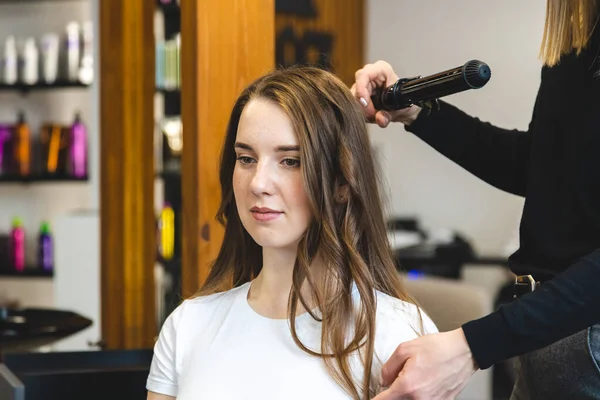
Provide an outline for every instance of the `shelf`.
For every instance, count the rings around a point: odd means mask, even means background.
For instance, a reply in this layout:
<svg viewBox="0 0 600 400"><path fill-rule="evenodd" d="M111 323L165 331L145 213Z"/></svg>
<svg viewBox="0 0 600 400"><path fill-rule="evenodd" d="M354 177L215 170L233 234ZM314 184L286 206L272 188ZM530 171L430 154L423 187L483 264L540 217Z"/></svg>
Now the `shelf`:
<svg viewBox="0 0 600 400"><path fill-rule="evenodd" d="M180 273L181 267L181 261L180 257L177 257L167 261L166 260L158 259L157 262L161 265L162 265L165 270L166 271L170 273Z"/></svg>
<svg viewBox="0 0 600 400"><path fill-rule="evenodd" d="M34 183L57 182L87 182L89 177L78 178L70 176L60 175L53 175L35 174L27 177L4 175L0 175L0 183L27 183L25 184Z"/></svg>
<svg viewBox="0 0 600 400"><path fill-rule="evenodd" d="M82 2L86 0L0 0L0 5L5 4L26 4L47 3L55 2L59 3L63 3L76 1L77 2Z"/></svg>
<svg viewBox="0 0 600 400"><path fill-rule="evenodd" d="M36 267L26 267L26 269L21 272L5 268L0 268L0 277L5 277L26 278L49 278L53 277L53 271L45 271L40 269Z"/></svg>
<svg viewBox="0 0 600 400"><path fill-rule="evenodd" d="M0 91L17 91L25 93L27 92L45 90L67 89L74 88L88 88L91 86L80 82L76 82L68 81L62 80L64 81L57 81L53 83L49 84L42 82L33 85L29 85L21 83L10 85L4 83L0 83ZM3 1L7 0L0 0L0 5Z"/></svg>
<svg viewBox="0 0 600 400"><path fill-rule="evenodd" d="M181 115L181 93L179 89L163 89L157 88L157 92L163 94L164 98L164 115L167 117L173 116L177 116Z"/></svg>
<svg viewBox="0 0 600 400"><path fill-rule="evenodd" d="M166 171L156 172L156 177L162 179L181 179L181 171L177 170L177 171L164 170Z"/></svg>
<svg viewBox="0 0 600 400"><path fill-rule="evenodd" d="M180 5L178 5L176 0L172 0L170 3L166 4L163 3L159 0L157 0L157 7L163 11L163 13L168 14L173 14L180 15L181 11L181 9Z"/></svg>

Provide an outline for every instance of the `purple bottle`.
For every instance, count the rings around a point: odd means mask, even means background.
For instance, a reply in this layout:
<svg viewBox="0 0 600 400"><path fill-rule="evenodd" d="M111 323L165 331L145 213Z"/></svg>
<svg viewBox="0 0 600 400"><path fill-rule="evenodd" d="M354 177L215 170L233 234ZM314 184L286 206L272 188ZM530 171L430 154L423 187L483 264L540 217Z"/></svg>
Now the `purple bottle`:
<svg viewBox="0 0 600 400"><path fill-rule="evenodd" d="M9 173L10 167L10 161L8 156L11 150L10 148L11 134L11 127L4 125L0 125L0 175Z"/></svg>
<svg viewBox="0 0 600 400"><path fill-rule="evenodd" d="M50 230L50 226L48 222L43 221L40 228L38 250L38 260L39 266L42 270L47 271L52 271L54 267L53 258L53 241L52 236Z"/></svg>
<svg viewBox="0 0 600 400"><path fill-rule="evenodd" d="M79 114L77 114L74 122L71 128L70 152L71 174L77 178L83 178L87 177L87 135L85 126L82 122Z"/></svg>
<svg viewBox="0 0 600 400"><path fill-rule="evenodd" d="M11 253L13 264L16 271L23 272L25 268L25 233L21 218L15 217L12 222L11 239Z"/></svg>

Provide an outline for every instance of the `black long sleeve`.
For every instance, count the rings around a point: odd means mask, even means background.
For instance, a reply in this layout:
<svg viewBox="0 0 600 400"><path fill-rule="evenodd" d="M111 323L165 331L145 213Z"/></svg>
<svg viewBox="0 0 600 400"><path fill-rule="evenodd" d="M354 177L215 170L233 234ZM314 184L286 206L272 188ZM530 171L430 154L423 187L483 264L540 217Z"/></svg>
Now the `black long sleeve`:
<svg viewBox="0 0 600 400"><path fill-rule="evenodd" d="M466 323L462 327L477 364L481 369L485 369L502 360L542 348L594 324L600 322L600 249L584 257L565 271L543 285L537 290L522 297L517 301L501 306L498 311L480 319Z"/></svg>
<svg viewBox="0 0 600 400"><path fill-rule="evenodd" d="M430 115L425 116L425 112L421 112L419 116L406 130L413 133L441 153L484 181L500 189L516 195L524 196L527 184L527 176L526 172L529 158L531 136L529 132L532 128L534 120L530 123L529 131L509 130L500 128L469 115L449 104L440 100L440 108Z"/></svg>
<svg viewBox="0 0 600 400"><path fill-rule="evenodd" d="M542 68L541 83L528 132L505 131L480 121L445 103L437 113L420 116L408 129L446 156L487 182L501 189L526 196L520 228L520 247L509 259L510 268L517 275L531 274L535 279L543 282L539 289L501 308L490 315L463 325L465 335L480 368L487 368L499 361L544 347L592 325L600 322L600 156L600 67L594 60L600 52L600 28L595 31L593 42L585 51L564 56L556 66Z"/></svg>

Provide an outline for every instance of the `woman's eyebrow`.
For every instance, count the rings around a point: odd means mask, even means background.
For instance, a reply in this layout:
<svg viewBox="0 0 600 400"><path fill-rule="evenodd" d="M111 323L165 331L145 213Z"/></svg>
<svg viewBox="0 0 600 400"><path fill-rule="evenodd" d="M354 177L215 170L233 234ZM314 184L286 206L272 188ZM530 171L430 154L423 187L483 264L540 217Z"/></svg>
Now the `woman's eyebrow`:
<svg viewBox="0 0 600 400"><path fill-rule="evenodd" d="M300 151L300 146L298 145L280 145L275 148L276 153L277 152L285 152ZM253 148L249 145L245 143L241 142L236 142L234 145L235 148L246 150L253 151Z"/></svg>
<svg viewBox="0 0 600 400"><path fill-rule="evenodd" d="M276 151L279 152L285 152L298 151L300 150L300 146L296 145L284 145L276 147Z"/></svg>
<svg viewBox="0 0 600 400"><path fill-rule="evenodd" d="M234 145L235 149L236 148L253 151L252 147L250 145L240 142L236 142Z"/></svg>

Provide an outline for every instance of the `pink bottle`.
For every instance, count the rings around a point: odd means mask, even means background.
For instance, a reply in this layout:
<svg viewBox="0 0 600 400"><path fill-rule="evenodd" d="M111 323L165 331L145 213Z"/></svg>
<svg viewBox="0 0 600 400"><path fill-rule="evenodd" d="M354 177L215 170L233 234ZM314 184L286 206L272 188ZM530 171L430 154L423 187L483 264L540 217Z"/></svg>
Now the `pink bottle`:
<svg viewBox="0 0 600 400"><path fill-rule="evenodd" d="M20 272L24 271L25 267L25 233L22 222L21 218L15 217L12 222L11 241L11 252L13 263L15 270Z"/></svg>
<svg viewBox="0 0 600 400"><path fill-rule="evenodd" d="M82 122L79 114L77 114L74 122L71 128L70 149L71 175L77 178L87 178L87 135L85 126Z"/></svg>

